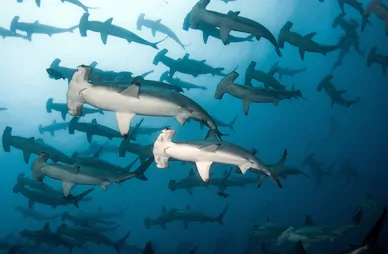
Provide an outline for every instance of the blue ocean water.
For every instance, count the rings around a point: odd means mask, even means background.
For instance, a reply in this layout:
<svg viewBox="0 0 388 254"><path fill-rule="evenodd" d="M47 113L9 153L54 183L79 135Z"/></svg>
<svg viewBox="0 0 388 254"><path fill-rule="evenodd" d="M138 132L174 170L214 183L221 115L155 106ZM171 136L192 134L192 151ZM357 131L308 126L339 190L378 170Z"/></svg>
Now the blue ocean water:
<svg viewBox="0 0 388 254"><path fill-rule="evenodd" d="M94 212L119 212L106 220L119 227L104 234L115 243L130 231L130 235L120 247L120 253L139 253L150 240L156 253L188 253L197 245L196 253L291 253L295 243L291 237L282 242L280 236L291 226L303 228L306 216L310 215L316 227L314 232L296 234L302 241L308 253L336 253L350 246L360 244L387 204L386 178L387 112L388 77L381 65L388 65L388 46L383 19L372 13L368 17L368 22L362 32L362 15L348 3L344 5L344 19L350 24L358 24L350 38L358 42L360 53L352 44L337 68L332 68L341 53L339 48L325 54L306 52L302 61L299 49L287 42L280 49L282 56L278 56L274 45L264 37L225 45L221 40L210 36L207 41L192 19L191 28L183 29L185 18L196 4L197 0L158 0L124 1L82 0L89 14L87 23L82 22L86 12L72 1L26 0L22 1L6 0L1 8L0 27L10 31L1 31L0 47L1 85L0 109L3 150L0 154L2 170L0 239L6 253L68 253L69 249L63 245L61 225L73 226L62 214L83 215ZM176 130L172 141L204 140L210 129L192 118L183 125L173 117L135 115L131 122L130 134L140 122L139 133L129 143L140 145L121 157L119 152L123 137L108 138L94 135L89 142L85 133L76 129L72 135L69 128L45 133L42 128L53 123L71 122L74 116L66 113L65 118L53 108L52 103L63 103L67 108L69 81L79 65L90 65L104 71L106 76L94 76L96 85L103 83L116 88L123 83L118 72L132 72L131 79L151 71L144 79L156 81L167 71L177 70L172 77L206 88L183 89L182 95L197 103L213 118L229 124L235 118L232 127L218 125L220 132L228 134L221 139L249 150L254 148L260 161L269 168L278 162L287 148L286 166L298 169L301 173L279 178L284 188L278 188L268 177L261 183L257 175L249 171L242 176L230 165L215 164L211 166L209 183L204 184L194 163L169 162L169 168L158 168L153 162L144 174L147 180L132 179L111 185L105 190L97 186L77 208L72 204L55 207L34 202L14 189L21 173L35 181L31 166L38 156L31 151L31 144L47 144L66 154L70 158L97 158L124 168L138 157L141 147L149 152L164 127ZM344 45L344 30L332 23L342 11L337 0L282 0L243 0L229 1L212 0L205 9L224 14L224 21L248 24L237 17L243 17L260 23L280 42L278 38L287 21L294 23L290 31L303 35L296 41L310 38L322 45ZM244 113L242 100L227 93L219 100L215 96L218 85L235 71L239 74L234 83L247 87L246 70L252 61L256 62L255 69L280 82L287 91L301 91L302 96L280 100L273 86L260 90L275 96L274 103L250 103L248 114ZM331 82L345 99L357 101L352 105L333 104L325 90L318 91L318 85L328 75L333 75ZM74 238L82 243L82 248L74 246L73 253L116 253L111 243L99 245L83 239L82 234ZM104 109L103 113L88 114L79 118L79 122L91 123L94 118L101 125L117 130L116 113ZM143 13L151 24L163 24L174 32L182 45L160 32L153 33L146 25L139 29L139 16ZM129 31L151 43L160 42L155 46L132 42L106 32L114 25ZM209 74L191 75L180 72L179 68L194 69L194 61L185 64L185 59L197 60L195 64L223 68L219 76L213 68ZM48 221L52 234L62 239L55 241L48 236L26 237L22 230L41 230ZM218 215L227 206L221 223L213 218L208 223L181 220L204 220L186 215L196 211L212 217ZM48 220L37 220L22 214L16 207L58 217ZM192 169L195 184L206 186L180 189L175 182L188 177ZM154 60L162 52L179 63L172 68ZM279 75L275 63L284 68L304 70L294 75ZM62 182L46 176L42 181L61 192ZM66 29L75 26L74 30L53 34L40 24ZM373 46L381 57L373 57L382 64L367 65ZM153 158L152 153L141 157L129 171L135 171L148 157ZM74 197L91 186L77 185L70 192ZM351 222L352 215L362 209L361 222L355 225ZM387 227L380 233L380 239L387 251ZM387 10L388 2L378 1L373 10ZM250 33L231 31L230 35L245 39ZM147 218L159 218L158 225L147 227ZM234 179L251 181L243 186L232 186ZM313 160L319 169L310 166L305 158L314 153ZM152 134L140 134L147 127L157 128ZM369 10L370 0L360 1L364 10ZM78 175L83 173L83 165L73 167ZM253 87L264 87L263 82L252 81ZM23 143L10 135L29 139ZM69 74L59 67L72 68ZM257 230L261 227L268 230L261 234ZM20 246L11 252L6 252L13 246ZM167 92L159 87L156 94ZM67 161L49 162L64 165ZM139 78L141 95L143 78ZM24 158L32 152L27 164ZM82 33L85 26L92 30ZM70 199L59 197L64 203ZM113 79L103 80L111 74Z"/></svg>

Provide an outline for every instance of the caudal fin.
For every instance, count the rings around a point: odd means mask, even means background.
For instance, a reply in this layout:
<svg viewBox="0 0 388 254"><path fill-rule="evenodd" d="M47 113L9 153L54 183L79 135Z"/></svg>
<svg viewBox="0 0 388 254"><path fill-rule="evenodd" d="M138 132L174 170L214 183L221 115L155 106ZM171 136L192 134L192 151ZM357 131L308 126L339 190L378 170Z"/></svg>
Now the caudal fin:
<svg viewBox="0 0 388 254"><path fill-rule="evenodd" d="M224 225L223 220L223 218L227 211L229 207L229 205L226 205L226 206L221 213L217 216L215 220L219 223L219 224Z"/></svg>
<svg viewBox="0 0 388 254"><path fill-rule="evenodd" d="M117 241L114 245L114 247L118 254L119 252L120 254L120 250L125 244L126 239L130 236L131 232L131 230L129 230L125 236L124 234L124 237Z"/></svg>
<svg viewBox="0 0 388 254"><path fill-rule="evenodd" d="M71 121L69 122L68 126L68 130L69 134L74 134L74 132L76 128L76 124L78 123L79 119L79 117L73 117Z"/></svg>
<svg viewBox="0 0 388 254"><path fill-rule="evenodd" d="M75 29L79 27L79 25L74 25L76 26L73 26L67 29L67 31L73 33Z"/></svg>
<svg viewBox="0 0 388 254"><path fill-rule="evenodd" d="M79 208L79 202L91 192L96 188L91 188L82 193L78 195L73 198L73 202L74 206L77 206L75 207Z"/></svg>
<svg viewBox="0 0 388 254"><path fill-rule="evenodd" d="M381 215L369 232L365 238L363 244L364 245L371 246L369 247L376 245L377 242L379 238L380 233L384 224L385 219L387 211L387 207L385 207Z"/></svg>
<svg viewBox="0 0 388 254"><path fill-rule="evenodd" d="M144 174L145 172L154 161L154 158L148 158L145 162L140 165L134 172L135 173L135 177L141 180L146 181L147 179L145 175Z"/></svg>
<svg viewBox="0 0 388 254"><path fill-rule="evenodd" d="M157 42L153 43L150 44L150 46L156 49L160 49L158 48L158 44L162 42L168 38L168 36L165 37L165 38Z"/></svg>
<svg viewBox="0 0 388 254"><path fill-rule="evenodd" d="M238 114L236 114L236 115L228 125L229 128L234 131L234 125L238 117Z"/></svg>
<svg viewBox="0 0 388 254"><path fill-rule="evenodd" d="M374 61L376 54L377 48L378 47L374 46L369 53L367 59L367 67L370 67Z"/></svg>

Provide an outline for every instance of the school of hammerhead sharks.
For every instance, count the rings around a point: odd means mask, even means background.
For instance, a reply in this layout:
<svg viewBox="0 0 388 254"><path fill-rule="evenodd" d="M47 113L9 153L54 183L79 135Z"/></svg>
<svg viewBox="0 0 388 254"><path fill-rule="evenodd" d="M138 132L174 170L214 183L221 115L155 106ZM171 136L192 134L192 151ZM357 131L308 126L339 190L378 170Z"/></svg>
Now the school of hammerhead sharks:
<svg viewBox="0 0 388 254"><path fill-rule="evenodd" d="M50 251L39 244L44 243L48 246L62 246L69 249L78 248L87 253L88 249L83 245L88 242L110 246L120 253L155 253L151 240L143 247L125 243L131 231L117 241L112 240L104 234L118 228L111 219L121 216L128 208L115 212L98 212L73 214L66 212L59 215L46 215L33 210L36 203L54 208L61 206L74 206L79 208L81 201L88 201L94 187L76 195L72 190L75 185L99 186L106 191L111 184L122 183L130 179L148 180L144 173L155 162L157 168L168 168L170 163L193 163L200 177L192 168L187 178L168 182L169 190L186 189L191 196L195 188L211 186L217 186L219 196L226 198L230 195L226 191L228 187L256 184L259 188L267 177L279 188L284 188L280 180L292 175L308 175L298 169L284 166L287 156L287 148L278 162L270 165L265 164L257 157L255 149L247 150L241 146L222 140L230 134L220 132L219 127L233 128L237 116L229 123L211 116L204 108L184 94L185 90L195 89L208 90L204 87L174 77L175 72L196 76L209 74L222 77L214 94L215 99L222 100L226 94L241 100L243 114L248 115L251 103L272 103L275 107L282 99L304 99L301 90L289 89L281 83L282 76L292 76L305 72L307 68L295 69L281 67L277 62L267 71L257 70L255 61L251 61L245 73L245 85L234 83L239 76L236 71L226 74L223 67L212 67L203 60L191 59L189 53L178 59L169 58L167 49L161 49L154 58L153 65L163 64L170 69L162 74L159 81L146 79L152 71L136 76L130 71L105 71L97 68L97 62L72 68L60 66L61 60L56 58L46 70L52 80L68 80L67 103L59 103L50 98L46 102L46 112L59 111L64 121L69 113L73 117L70 122L54 123L47 126L39 125L39 132L54 135L56 131L68 129L69 133L84 132L90 145L89 149L69 156L39 139L17 136L12 134L12 127L7 126L3 132L2 143L5 152L11 152L11 147L22 150L24 162L28 165L32 153L38 156L31 164L32 178L20 173L12 191L28 198L28 208L20 206L14 208L24 216L46 222L43 229L25 230L20 232L21 241L0 240L0 249L6 253L39 253ZM211 0L198 0L182 22L184 30L201 30L205 45L210 37L221 40L224 45L266 39L271 43L278 56L282 56L281 50L288 44L298 49L302 61L307 52L325 55L331 52L340 52L332 70L339 67L352 47L358 55L363 56L359 44L359 33L381 20L388 36L388 6L380 0L372 0L365 6L356 0L338 0L340 14L332 21L333 28L341 28L344 34L333 45L322 45L314 40L315 33L299 34L291 21L286 22L280 31L277 39L265 26L253 20L241 16L237 10L223 13L207 8ZM78 30L82 38L93 32L100 34L102 43L106 44L109 36L159 49L158 44L169 38L185 49L184 45L173 31L159 20L146 19L144 14L140 14L137 21L137 29L148 28L154 37L157 32L167 37L157 42L151 42L122 27L113 24L113 17L103 22L89 19L89 8L77 0L60 0L82 8L84 12L78 25L67 28L60 28L34 22L30 23L21 22L19 16L13 17L9 30L0 27L0 36L21 38L31 41L34 34L52 35ZM363 212L361 205L350 222L342 225L316 225L308 215L303 225L288 227L276 225L268 218L267 223L253 228L250 237L265 241L255 253L288 253L297 254L308 253L311 245L334 239L359 227ZM175 130L168 127L142 127L143 119L131 128L131 121L135 115L146 116L173 117L183 126L189 119L199 122L201 128L207 127L209 131L203 140L173 141ZM154 218L145 218L144 224L147 229L159 224L164 230L168 222L181 221L186 229L191 222L216 222L223 225L223 218L228 209L228 205L216 216L210 216L187 206L183 209L162 209L162 213ZM340 253L383 253L378 243L387 208L375 203L379 211L362 243L358 243ZM345 95L347 90L337 89L332 80L334 75L327 75L319 83L316 91L325 91L329 98L332 108L335 104L348 108L360 101L360 97L350 98ZM80 122L81 117L90 114L104 114L104 110L116 113L117 130L101 125L94 119L90 122ZM103 152L111 152L125 158L127 152L134 154L138 157L126 167L117 166L99 158ZM388 64L388 56L380 54L377 47L372 47L366 57L366 66L380 65L385 75ZM324 175L330 175L312 153L302 163L308 166L318 183ZM221 178L212 177L209 170L213 163L235 166ZM92 142L94 136L122 139L120 147ZM139 135L148 135L159 133L153 144L143 146L135 142ZM358 173L347 160L341 168L343 174L350 178ZM44 182L45 176L62 182L62 190L57 190ZM346 18L346 8L354 8L360 15L360 21ZM53 232L48 221L58 218L73 224L63 223ZM195 246L186 250L173 253L195 253L201 246ZM232 35L233 31L248 34L244 38ZM248 171L256 175L254 179L242 176ZM253 80L263 83L263 87L253 86ZM292 244L291 248L279 248L286 242ZM139 160L140 165L136 170L130 171ZM43 3L39 0L34 0L39 8ZM226 3L239 0L221 0ZM330 1L317 0L323 4ZM331 118L331 126L336 124ZM373 200L368 199L369 207ZM375 16L372 24L371 14Z"/></svg>

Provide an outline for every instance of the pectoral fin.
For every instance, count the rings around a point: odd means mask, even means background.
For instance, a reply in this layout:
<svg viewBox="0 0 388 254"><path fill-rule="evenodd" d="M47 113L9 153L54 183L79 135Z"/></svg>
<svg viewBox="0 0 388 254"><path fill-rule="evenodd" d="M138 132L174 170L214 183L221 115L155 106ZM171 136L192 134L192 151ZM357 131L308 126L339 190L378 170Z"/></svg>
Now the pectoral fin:
<svg viewBox="0 0 388 254"><path fill-rule="evenodd" d="M154 29L152 29L152 35L154 38L156 34L156 30Z"/></svg>
<svg viewBox="0 0 388 254"><path fill-rule="evenodd" d="M90 131L88 131L87 134L87 139L90 144L93 136L93 133Z"/></svg>
<svg viewBox="0 0 388 254"><path fill-rule="evenodd" d="M133 113L128 113L116 112L116 119L120 133L124 137L128 136L130 125L132 118L136 115Z"/></svg>
<svg viewBox="0 0 388 254"><path fill-rule="evenodd" d="M204 182L208 182L209 180L209 175L210 167L213 162L211 161L199 161L201 162L196 162L197 169L201 178Z"/></svg>
<svg viewBox="0 0 388 254"><path fill-rule="evenodd" d="M208 34L205 32L203 32L203 40L206 45L209 37L209 34Z"/></svg>
<svg viewBox="0 0 388 254"><path fill-rule="evenodd" d="M302 60L304 60L305 50L301 48L299 48L299 53Z"/></svg>
<svg viewBox="0 0 388 254"><path fill-rule="evenodd" d="M243 103L243 111L245 115L248 115L250 104L252 102L244 100Z"/></svg>
<svg viewBox="0 0 388 254"><path fill-rule="evenodd" d="M62 182L62 187L63 193L65 197L68 197L71 191L74 186L74 183L68 182Z"/></svg>
<svg viewBox="0 0 388 254"><path fill-rule="evenodd" d="M104 45L108 42L107 41L108 33L104 32L100 32L101 39Z"/></svg>
<svg viewBox="0 0 388 254"><path fill-rule="evenodd" d="M227 26L224 26L220 27L220 35L222 42L226 45L228 41L229 38L230 28L226 27Z"/></svg>

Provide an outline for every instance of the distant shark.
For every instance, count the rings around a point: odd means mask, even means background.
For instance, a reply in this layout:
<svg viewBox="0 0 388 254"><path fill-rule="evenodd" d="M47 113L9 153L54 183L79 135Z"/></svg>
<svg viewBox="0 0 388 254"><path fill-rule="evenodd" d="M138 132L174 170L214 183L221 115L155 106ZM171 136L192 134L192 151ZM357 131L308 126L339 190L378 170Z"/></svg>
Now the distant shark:
<svg viewBox="0 0 388 254"><path fill-rule="evenodd" d="M282 28L279 34L278 39L279 47L283 49L286 42L298 48L299 50L300 58L304 61L305 51L310 52L319 53L325 55L330 52L338 49L338 45L331 45L327 46L325 45L321 45L311 39L316 35L315 31L304 36L295 32L291 32L291 28L293 27L293 22L288 21Z"/></svg>
<svg viewBox="0 0 388 254"><path fill-rule="evenodd" d="M207 87L203 86L199 86L182 80L178 78L172 78L168 70L161 75L160 80L162 82L166 81L172 85L173 85L189 90L194 89L207 90Z"/></svg>
<svg viewBox="0 0 388 254"><path fill-rule="evenodd" d="M183 49L185 49L185 45L181 42L175 33L169 28L165 25L161 23L161 19L155 20L157 21L146 19L144 18L145 14L143 13L139 15L137 22L137 30L141 30L143 26L151 29L152 34L155 38L156 32L158 32L163 33L180 45Z"/></svg>
<svg viewBox="0 0 388 254"><path fill-rule="evenodd" d="M68 2L68 3L72 4L81 8L82 8L87 14L89 9L97 9L93 7L88 7L84 5L81 1L77 0L59 0L64 3L64 2ZM41 3L41 0L35 0L37 6L40 7ZM18 3L22 3L24 1L22 0L17 0Z"/></svg>
<svg viewBox="0 0 388 254"><path fill-rule="evenodd" d="M53 100L54 102L53 98L49 98L46 103L46 109L47 113L51 113L53 110L56 111L60 112L63 120L66 120L66 116L68 113L68 109L66 104L64 103L54 103ZM104 111L99 109L89 108L85 107L82 112L82 116L84 116L87 114L93 114L95 113L104 114Z"/></svg>
<svg viewBox="0 0 388 254"><path fill-rule="evenodd" d="M70 157L65 154L57 149L54 148L46 144L42 139L28 138L17 136L12 136L12 128L8 126L4 129L2 140L3 148L5 152L11 152L11 146L23 151L24 163L28 164L31 154L35 154L38 155L43 152L47 153L49 156L49 158L55 162L60 161L66 163L73 163L77 156L76 152Z"/></svg>
<svg viewBox="0 0 388 254"><path fill-rule="evenodd" d="M367 67L369 67L373 64L375 63L376 64L381 65L382 69L384 74L386 74L386 70L388 65L388 55L382 55L377 53L377 47L375 46L374 48L373 46L367 58Z"/></svg>
<svg viewBox="0 0 388 254"><path fill-rule="evenodd" d="M54 136L56 131L61 130L66 130L68 127L69 123L67 122L57 123L56 120L53 120L52 124L46 126L40 125L39 126L39 130L40 134L45 134L43 133L48 132L52 135L50 136Z"/></svg>
<svg viewBox="0 0 388 254"><path fill-rule="evenodd" d="M222 99L225 93L227 93L237 98L242 100L243 104L243 111L245 115L248 115L249 110L251 102L262 103L273 103L276 107L280 101L285 99L298 98L303 98L300 90L290 90L292 91L284 90L277 90L261 88L251 86L248 82L248 86L244 86L234 83L239 75L237 72L232 72L220 81L220 82L217 86L215 93L215 99Z"/></svg>
<svg viewBox="0 0 388 254"><path fill-rule="evenodd" d="M198 26L197 30L203 31L202 32L203 37L203 41L206 45L209 37L212 37L218 39L222 41L221 35L220 33L220 29L211 25L206 24L201 22ZM227 43L225 44L227 45L231 43L236 43L248 41L248 42L252 42L255 37L254 35L250 35L245 37L237 37L229 34ZM185 18L184 21L183 26L183 30L188 31L190 27L191 12L189 12Z"/></svg>
<svg viewBox="0 0 388 254"><path fill-rule="evenodd" d="M322 91L320 90L324 89L331 100L331 107L333 107L335 103L344 107L348 108L354 104L359 102L360 98L359 97L355 99L349 100L343 98L343 94L347 92L347 90L337 90L333 84L331 82L332 78L333 80L333 75L329 75L325 76L319 84L317 88L317 91Z"/></svg>
<svg viewBox="0 0 388 254"><path fill-rule="evenodd" d="M235 12L229 11L229 14L224 14L213 11L206 10L207 5L210 3L210 0L199 0L192 9L190 16L190 27L194 29L198 29L201 23L203 23L220 28L220 32L221 38L225 45L228 41L230 31L236 31L251 34L258 40L263 37L269 41L275 48L278 56L282 56L277 42L275 38L271 32L265 27L259 23L249 19L239 16L240 12L239 11Z"/></svg>
<svg viewBox="0 0 388 254"><path fill-rule="evenodd" d="M31 40L33 34L46 34L50 36L50 37L54 34L69 32L73 32L77 27L78 29L78 25L70 27L71 28L59 28L47 25L41 24L40 24L38 20L33 23L29 23L19 22L20 17L19 16L15 16L12 21L10 26L10 30L13 34L14 33L18 30L26 32L28 41L29 40Z"/></svg>
<svg viewBox="0 0 388 254"><path fill-rule="evenodd" d="M178 221L182 221L185 229L189 228L188 227L189 223L196 222L204 223L208 222L212 223L217 222L222 225L224 225L223 218L227 211L229 207L228 205L224 208L218 216L209 216L204 214L200 211L193 210L190 206L186 205L185 209L175 209L175 208L168 210L163 206L162 211L159 217L153 219L146 217L144 220L144 224L148 229L153 225L160 225L164 230L166 227L166 222Z"/></svg>
<svg viewBox="0 0 388 254"><path fill-rule="evenodd" d="M252 86L252 80L256 80L262 83L266 89L283 90L285 90L286 87L274 78L273 75L276 72L271 72L271 71L267 73L263 71L255 69L256 65L256 61L251 61L251 63L249 64L245 74L245 85Z"/></svg>
<svg viewBox="0 0 388 254"><path fill-rule="evenodd" d="M9 37L20 38L25 39L31 41L31 37L30 39L28 36L16 33L17 32L13 32L10 30L0 27L0 37L4 38Z"/></svg>
<svg viewBox="0 0 388 254"><path fill-rule="evenodd" d="M124 39L129 43L134 42L144 45L149 46L153 48L158 49L158 44L164 40L164 39L160 41L156 42L150 42L144 39L132 32L126 29L112 24L113 18L108 19L104 22L96 21L89 21L89 13L84 13L80 21L79 27L80 33L82 37L86 37L88 30L100 33L103 44L106 44L107 42L108 35Z"/></svg>
<svg viewBox="0 0 388 254"><path fill-rule="evenodd" d="M69 123L69 134L74 134L74 130L80 131L86 133L87 139L90 144L92 142L92 138L94 135L101 136L108 138L110 140L113 138L121 138L121 134L117 131L108 127L98 124L96 119L93 119L91 123L81 122L79 122L79 117L73 117L73 118Z"/></svg>
<svg viewBox="0 0 388 254"><path fill-rule="evenodd" d="M293 77L297 74L305 72L308 69L306 68L294 69L281 67L278 62L277 62L273 64L269 72L274 74L277 73L279 77L279 80L281 80L283 76L289 76Z"/></svg>
<svg viewBox="0 0 388 254"><path fill-rule="evenodd" d="M183 57L176 60L166 56L168 49L163 49L156 55L153 61L153 64L156 65L161 62L165 65L170 68L169 72L171 77L177 72L188 74L196 77L202 74L212 74L213 76L217 75L222 76L226 76L223 72L224 68L220 67L213 67L205 63L207 60L198 60L190 59L190 54L185 54Z"/></svg>
<svg viewBox="0 0 388 254"><path fill-rule="evenodd" d="M364 15L365 17L369 17L371 13L373 13L379 18L384 21L385 33L387 36L388 34L388 6L385 4L380 0L370 0L369 4L367 6L364 11Z"/></svg>

